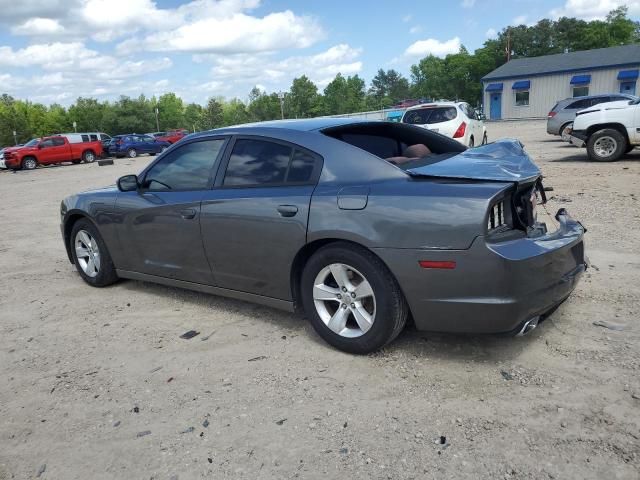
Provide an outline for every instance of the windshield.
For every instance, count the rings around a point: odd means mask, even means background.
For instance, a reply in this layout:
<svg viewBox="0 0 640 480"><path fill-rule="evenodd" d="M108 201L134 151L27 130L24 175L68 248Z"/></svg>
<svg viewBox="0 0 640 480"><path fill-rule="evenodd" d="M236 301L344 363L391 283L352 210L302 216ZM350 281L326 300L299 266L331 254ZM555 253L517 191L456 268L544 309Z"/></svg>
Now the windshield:
<svg viewBox="0 0 640 480"><path fill-rule="evenodd" d="M455 107L451 106L447 106L445 107L433 107L410 110L406 112L403 119L403 123L418 125L442 123L455 119L457 115L457 111Z"/></svg>
<svg viewBox="0 0 640 480"><path fill-rule="evenodd" d="M37 138L31 140L24 145L25 146L29 147L36 146L39 141L39 139Z"/></svg>

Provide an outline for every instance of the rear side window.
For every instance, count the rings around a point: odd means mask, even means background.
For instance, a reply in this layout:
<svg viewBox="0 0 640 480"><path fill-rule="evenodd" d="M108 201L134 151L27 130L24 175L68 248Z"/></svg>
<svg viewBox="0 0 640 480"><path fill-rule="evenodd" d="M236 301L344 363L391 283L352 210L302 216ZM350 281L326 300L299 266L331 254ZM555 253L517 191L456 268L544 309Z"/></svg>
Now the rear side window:
<svg viewBox="0 0 640 480"><path fill-rule="evenodd" d="M53 138L52 141L52 145L55 146L60 146L65 145L64 139L60 138Z"/></svg>
<svg viewBox="0 0 640 480"><path fill-rule="evenodd" d="M304 183L309 182L312 178L316 162L316 157L304 151L296 150L291 161L287 177L287 182Z"/></svg>
<svg viewBox="0 0 640 480"><path fill-rule="evenodd" d="M177 148L160 159L150 169L145 176L144 184L147 189L157 191L203 190L208 188L213 167L225 143L225 139L214 139L190 143Z"/></svg>
<svg viewBox="0 0 640 480"><path fill-rule="evenodd" d="M455 107L451 106L452 107L438 107L413 110L407 111L402 123L406 123L419 125L440 123L452 120L457 117L457 111Z"/></svg>
<svg viewBox="0 0 640 480"><path fill-rule="evenodd" d="M239 186L273 184L284 183L288 167L294 150L289 146L267 141L248 139L238 139L235 143L228 164L223 183L224 186Z"/></svg>
<svg viewBox="0 0 640 480"><path fill-rule="evenodd" d="M98 136L95 134L90 134L90 137L91 141L96 141L98 140Z"/></svg>
<svg viewBox="0 0 640 480"><path fill-rule="evenodd" d="M590 99L582 99L569 104L566 108L567 109L571 110L582 109L586 108L592 105L592 100Z"/></svg>
<svg viewBox="0 0 640 480"><path fill-rule="evenodd" d="M81 138L83 142L88 142L90 141L89 136L90 135L83 134L82 133Z"/></svg>
<svg viewBox="0 0 640 480"><path fill-rule="evenodd" d="M378 135L372 135L356 133L346 133L341 136L340 139L345 142L362 149L381 158L388 158L401 155L401 149L397 140L392 138Z"/></svg>

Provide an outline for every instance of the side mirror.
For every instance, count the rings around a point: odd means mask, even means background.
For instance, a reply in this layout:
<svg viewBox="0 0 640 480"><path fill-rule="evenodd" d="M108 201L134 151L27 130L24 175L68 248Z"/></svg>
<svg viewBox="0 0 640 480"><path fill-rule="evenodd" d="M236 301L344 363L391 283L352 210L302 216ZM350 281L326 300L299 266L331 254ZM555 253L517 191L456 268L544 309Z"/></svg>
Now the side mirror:
<svg viewBox="0 0 640 480"><path fill-rule="evenodd" d="M117 181L117 186L120 191L125 192L132 191L136 191L139 187L138 183L138 179L137 175L127 175L120 177Z"/></svg>
<svg viewBox="0 0 640 480"><path fill-rule="evenodd" d="M38 144L37 148L40 149L44 148L43 147L43 145L42 144Z"/></svg>

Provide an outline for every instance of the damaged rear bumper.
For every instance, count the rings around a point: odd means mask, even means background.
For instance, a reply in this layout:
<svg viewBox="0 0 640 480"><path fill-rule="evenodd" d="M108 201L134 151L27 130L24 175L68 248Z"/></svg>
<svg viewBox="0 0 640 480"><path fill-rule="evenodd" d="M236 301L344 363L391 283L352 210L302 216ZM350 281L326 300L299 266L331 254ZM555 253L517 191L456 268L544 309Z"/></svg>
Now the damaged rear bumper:
<svg viewBox="0 0 640 480"><path fill-rule="evenodd" d="M584 227L562 209L555 215L560 225L557 231L532 238L524 236L516 239L493 243L479 236L468 250L423 250L377 249L376 251L395 273L408 302L417 328L421 330L460 333L519 333L527 321L544 316L554 309L570 295L587 266L584 254ZM420 268L418 261L427 260L455 262L455 268L446 270Z"/></svg>

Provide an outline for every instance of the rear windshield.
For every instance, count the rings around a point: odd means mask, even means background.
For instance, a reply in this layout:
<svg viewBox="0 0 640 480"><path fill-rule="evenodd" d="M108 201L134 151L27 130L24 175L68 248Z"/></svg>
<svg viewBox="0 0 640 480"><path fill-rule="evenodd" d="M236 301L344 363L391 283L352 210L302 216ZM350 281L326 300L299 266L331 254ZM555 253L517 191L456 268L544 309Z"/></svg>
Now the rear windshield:
<svg viewBox="0 0 640 480"><path fill-rule="evenodd" d="M455 119L457 115L457 111L455 107L451 106L447 106L445 107L433 107L411 110L406 113L403 119L403 123L416 124L416 125L433 124L445 122Z"/></svg>

